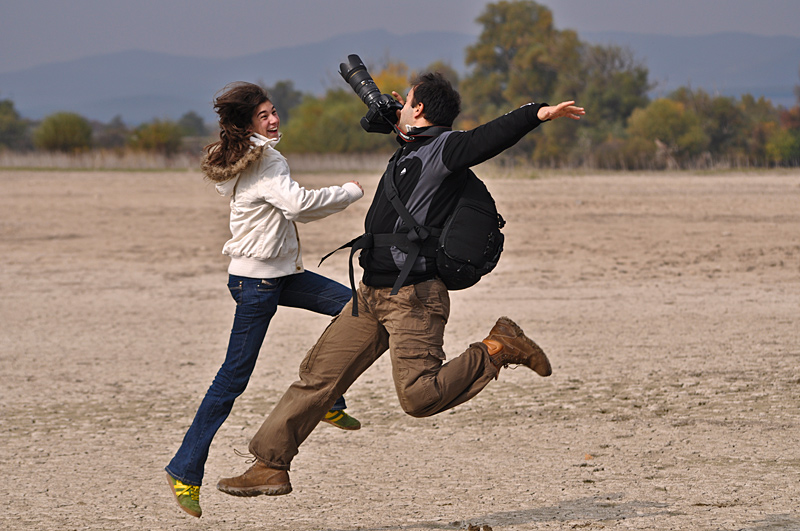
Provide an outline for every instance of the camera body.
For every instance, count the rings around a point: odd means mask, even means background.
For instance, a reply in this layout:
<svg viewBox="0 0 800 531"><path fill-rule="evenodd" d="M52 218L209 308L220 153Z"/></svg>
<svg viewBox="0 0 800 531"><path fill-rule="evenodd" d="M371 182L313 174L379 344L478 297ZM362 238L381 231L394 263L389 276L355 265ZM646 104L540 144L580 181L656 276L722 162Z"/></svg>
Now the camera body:
<svg viewBox="0 0 800 531"><path fill-rule="evenodd" d="M348 56L348 63L341 63L339 73L368 107L367 113L360 121L362 128L369 132L388 134L393 132L398 119L397 111L403 108L401 104L388 94L382 94L372 78L358 55L352 54Z"/></svg>

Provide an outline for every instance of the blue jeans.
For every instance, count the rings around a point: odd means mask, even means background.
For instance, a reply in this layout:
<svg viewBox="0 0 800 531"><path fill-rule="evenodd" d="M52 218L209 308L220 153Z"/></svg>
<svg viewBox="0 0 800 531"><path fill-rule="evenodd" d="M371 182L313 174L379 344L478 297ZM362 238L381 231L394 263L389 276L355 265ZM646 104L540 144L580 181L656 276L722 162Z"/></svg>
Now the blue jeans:
<svg viewBox="0 0 800 531"><path fill-rule="evenodd" d="M244 392L252 373L270 322L279 306L296 307L331 316L338 315L343 307L351 299L351 289L318 274L308 271L274 279L256 279L229 275L228 287L237 305L225 360L202 401L177 453L165 469L169 474L187 484L201 486L205 464L213 437L228 416L236 398ZM345 403L341 396L332 409L345 409Z"/></svg>

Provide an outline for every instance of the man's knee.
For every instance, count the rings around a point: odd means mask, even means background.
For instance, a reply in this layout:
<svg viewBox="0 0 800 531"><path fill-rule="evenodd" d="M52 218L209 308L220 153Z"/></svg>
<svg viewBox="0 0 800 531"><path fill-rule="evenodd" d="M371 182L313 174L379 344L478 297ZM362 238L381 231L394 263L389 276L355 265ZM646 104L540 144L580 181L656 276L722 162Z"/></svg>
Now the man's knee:
<svg viewBox="0 0 800 531"><path fill-rule="evenodd" d="M412 409L410 408L403 407L404 412L410 416L417 418L423 418L431 416L436 412L431 410L429 406L425 407L421 407Z"/></svg>
<svg viewBox="0 0 800 531"><path fill-rule="evenodd" d="M399 397L401 406L404 412L410 416L417 418L422 418L434 415L437 411L438 399L427 396L423 389L418 390L410 389L406 389Z"/></svg>

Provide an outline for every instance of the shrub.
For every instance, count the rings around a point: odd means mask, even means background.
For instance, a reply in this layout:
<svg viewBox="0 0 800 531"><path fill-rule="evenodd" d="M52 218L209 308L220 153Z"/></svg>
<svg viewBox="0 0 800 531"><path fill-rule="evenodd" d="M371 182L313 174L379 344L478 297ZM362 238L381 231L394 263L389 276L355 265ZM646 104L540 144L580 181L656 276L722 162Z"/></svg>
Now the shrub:
<svg viewBox="0 0 800 531"><path fill-rule="evenodd" d="M42 150L75 153L88 150L91 146L92 130L88 121L78 114L69 112L59 112L46 117L34 132L33 140L36 147Z"/></svg>

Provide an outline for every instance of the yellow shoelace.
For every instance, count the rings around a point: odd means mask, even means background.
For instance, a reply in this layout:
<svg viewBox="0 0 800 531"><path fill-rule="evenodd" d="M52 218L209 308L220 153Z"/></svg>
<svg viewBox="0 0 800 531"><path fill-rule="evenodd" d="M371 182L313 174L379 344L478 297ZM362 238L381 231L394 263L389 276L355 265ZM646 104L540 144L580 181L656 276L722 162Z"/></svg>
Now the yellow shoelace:
<svg viewBox="0 0 800 531"><path fill-rule="evenodd" d="M178 497L189 495L191 499L195 501L199 501L199 493L200 487L198 486L189 485L185 484L178 480L175 481L174 488L175 492Z"/></svg>
<svg viewBox="0 0 800 531"><path fill-rule="evenodd" d="M343 413L339 411L330 411L325 414L325 419L334 422L336 422L340 420L344 417L344 413Z"/></svg>

